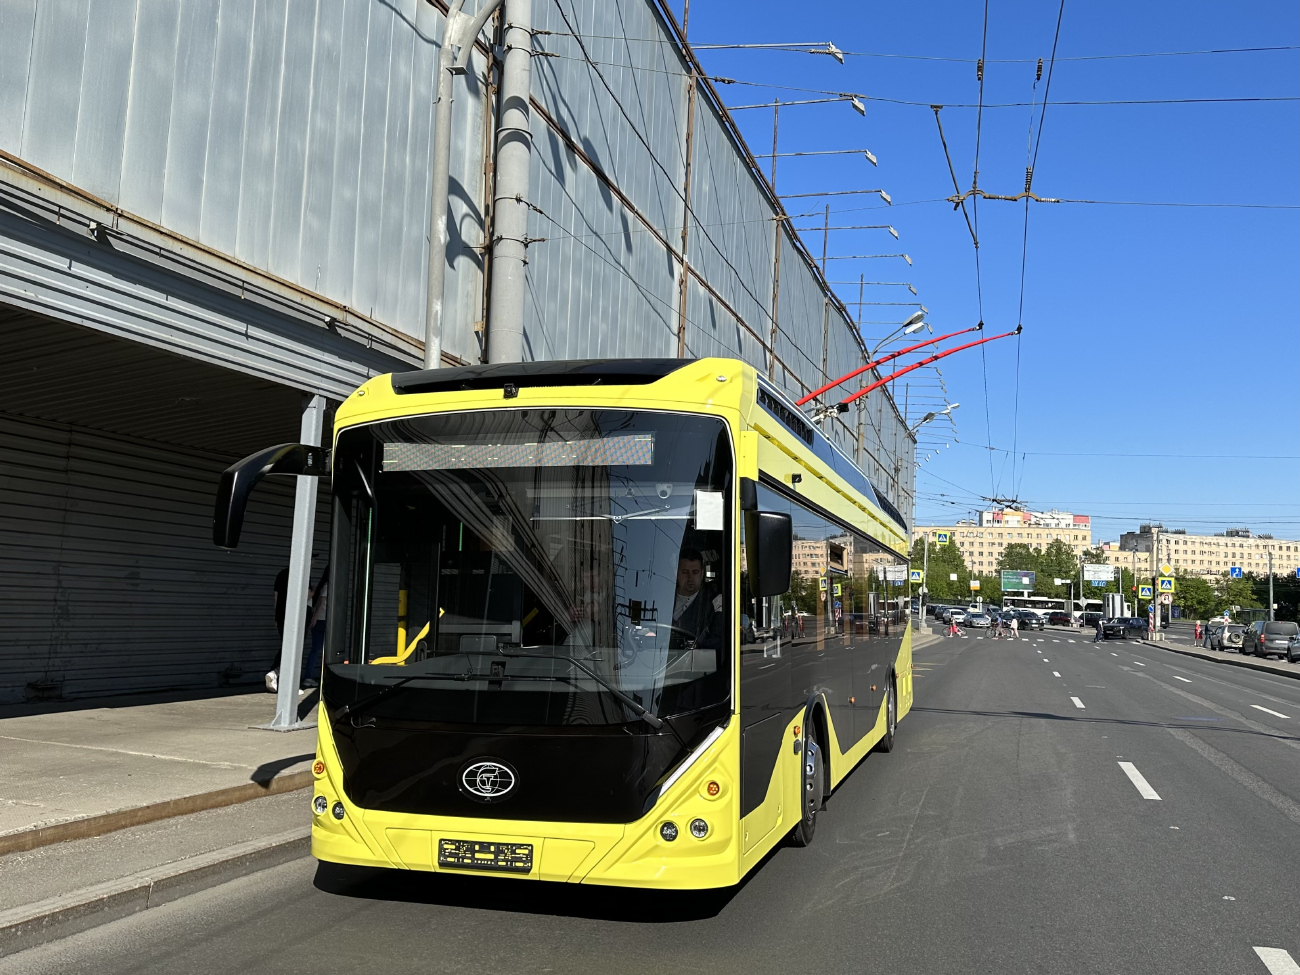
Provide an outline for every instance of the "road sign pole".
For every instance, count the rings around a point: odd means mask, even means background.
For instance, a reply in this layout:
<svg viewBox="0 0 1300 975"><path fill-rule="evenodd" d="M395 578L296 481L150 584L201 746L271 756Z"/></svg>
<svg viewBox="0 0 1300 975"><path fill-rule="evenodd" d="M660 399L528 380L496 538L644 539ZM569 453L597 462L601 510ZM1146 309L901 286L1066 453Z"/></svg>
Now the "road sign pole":
<svg viewBox="0 0 1300 975"><path fill-rule="evenodd" d="M1268 617L1269 621L1274 621L1274 593L1273 582L1274 578L1273 563L1273 553L1271 549L1268 553L1269 567L1269 598Z"/></svg>

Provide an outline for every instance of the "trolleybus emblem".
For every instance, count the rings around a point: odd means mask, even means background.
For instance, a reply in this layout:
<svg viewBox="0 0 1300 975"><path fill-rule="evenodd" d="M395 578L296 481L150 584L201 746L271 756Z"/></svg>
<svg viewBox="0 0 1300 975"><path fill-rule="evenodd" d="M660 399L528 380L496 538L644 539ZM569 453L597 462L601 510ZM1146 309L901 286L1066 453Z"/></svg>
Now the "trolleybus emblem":
<svg viewBox="0 0 1300 975"><path fill-rule="evenodd" d="M472 798L485 802L497 801L506 797L514 788L517 783L517 776L513 769L503 763L494 761L480 761L471 764L464 769L461 775L462 789Z"/></svg>

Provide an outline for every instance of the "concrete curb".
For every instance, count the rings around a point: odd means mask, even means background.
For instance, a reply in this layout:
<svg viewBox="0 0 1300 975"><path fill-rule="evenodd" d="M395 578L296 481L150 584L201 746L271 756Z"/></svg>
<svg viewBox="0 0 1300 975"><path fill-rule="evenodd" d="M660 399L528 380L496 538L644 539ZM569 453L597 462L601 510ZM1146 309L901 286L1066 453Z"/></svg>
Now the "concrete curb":
<svg viewBox="0 0 1300 975"><path fill-rule="evenodd" d="M309 769L275 777L265 784L253 782L152 804L90 816L48 826L0 835L0 855L31 850L49 844L92 837L139 825L306 788L312 784L313 776Z"/></svg>
<svg viewBox="0 0 1300 975"><path fill-rule="evenodd" d="M1300 671L1296 671L1280 668L1265 661L1244 657L1240 654L1216 653L1212 651L1198 651L1192 648L1179 647L1165 642L1156 643L1140 639L1139 643L1153 648L1166 650L1183 655L1220 664L1239 667L1300 680Z"/></svg>
<svg viewBox="0 0 1300 975"><path fill-rule="evenodd" d="M310 854L310 828L301 828L178 861L116 880L56 896L37 903L0 912L0 957L80 932L161 905L185 896Z"/></svg>

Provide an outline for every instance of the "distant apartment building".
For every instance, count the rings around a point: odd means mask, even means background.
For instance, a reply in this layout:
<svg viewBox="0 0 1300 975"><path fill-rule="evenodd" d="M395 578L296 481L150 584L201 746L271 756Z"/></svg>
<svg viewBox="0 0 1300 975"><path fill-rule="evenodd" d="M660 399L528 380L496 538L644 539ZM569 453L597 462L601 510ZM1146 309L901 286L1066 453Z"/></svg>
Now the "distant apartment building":
<svg viewBox="0 0 1300 975"><path fill-rule="evenodd" d="M1020 543L1040 551L1057 539L1069 545L1077 557L1091 546L1090 516L1061 511L1037 512L1006 509L979 512L978 520L962 520L950 525L915 526L912 535L914 542L928 532L933 544L936 532L949 532L949 542L961 551L967 566L977 572L987 573L996 570L998 559L1008 544Z"/></svg>
<svg viewBox="0 0 1300 975"><path fill-rule="evenodd" d="M1229 529L1219 534L1208 535L1190 534L1181 529L1166 530L1160 524L1142 524L1138 531L1122 533L1119 544L1109 543L1114 554L1109 557L1112 563L1133 568L1132 561L1137 558L1139 571L1151 571L1153 544L1157 547L1157 565L1167 563L1176 571L1205 576L1218 576L1238 566L1245 573L1266 574L1269 570L1269 556L1272 552L1272 567L1275 574L1293 575L1300 566L1300 540L1275 539L1270 535L1254 535L1249 528Z"/></svg>

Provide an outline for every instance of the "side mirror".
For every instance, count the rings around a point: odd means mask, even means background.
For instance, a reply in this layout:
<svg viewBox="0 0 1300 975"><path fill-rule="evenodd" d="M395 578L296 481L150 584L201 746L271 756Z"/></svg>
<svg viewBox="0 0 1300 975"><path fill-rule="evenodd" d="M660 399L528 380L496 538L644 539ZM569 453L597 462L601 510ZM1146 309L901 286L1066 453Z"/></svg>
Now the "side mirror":
<svg viewBox="0 0 1300 975"><path fill-rule="evenodd" d="M247 502L253 488L268 474L322 476L329 473L329 451L321 447L290 443L268 448L253 454L231 466L221 475L215 503L213 525L213 541L218 546L232 550L238 543Z"/></svg>
<svg viewBox="0 0 1300 975"><path fill-rule="evenodd" d="M789 591L792 566L792 520L790 514L762 511L745 511L745 542L750 592L757 597L781 595Z"/></svg>

